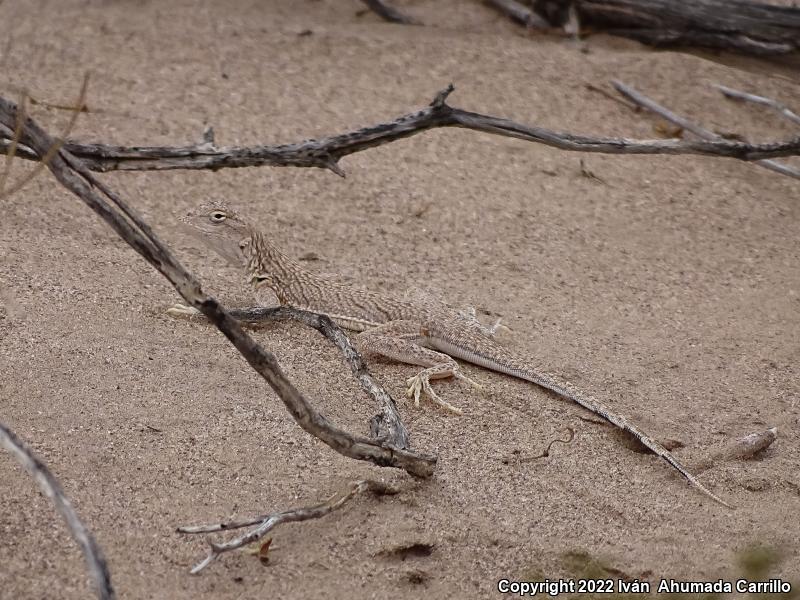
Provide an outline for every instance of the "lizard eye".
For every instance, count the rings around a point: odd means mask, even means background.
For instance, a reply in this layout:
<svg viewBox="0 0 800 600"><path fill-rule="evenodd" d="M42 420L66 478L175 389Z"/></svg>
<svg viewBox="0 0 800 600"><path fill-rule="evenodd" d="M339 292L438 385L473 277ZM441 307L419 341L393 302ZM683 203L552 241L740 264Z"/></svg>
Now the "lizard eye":
<svg viewBox="0 0 800 600"><path fill-rule="evenodd" d="M209 215L210 220L214 223L222 223L227 217L224 211L218 210L213 210Z"/></svg>

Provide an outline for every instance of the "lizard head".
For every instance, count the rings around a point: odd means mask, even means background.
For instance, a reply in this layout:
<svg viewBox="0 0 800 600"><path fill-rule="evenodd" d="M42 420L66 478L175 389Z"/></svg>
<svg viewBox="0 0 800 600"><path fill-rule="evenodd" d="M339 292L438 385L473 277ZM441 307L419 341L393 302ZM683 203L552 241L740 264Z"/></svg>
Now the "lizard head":
<svg viewBox="0 0 800 600"><path fill-rule="evenodd" d="M237 212L219 201L214 201L203 204L187 213L181 220L189 226L192 234L198 237L224 258L233 264L240 265L246 260L242 250L250 243L251 232L250 228Z"/></svg>

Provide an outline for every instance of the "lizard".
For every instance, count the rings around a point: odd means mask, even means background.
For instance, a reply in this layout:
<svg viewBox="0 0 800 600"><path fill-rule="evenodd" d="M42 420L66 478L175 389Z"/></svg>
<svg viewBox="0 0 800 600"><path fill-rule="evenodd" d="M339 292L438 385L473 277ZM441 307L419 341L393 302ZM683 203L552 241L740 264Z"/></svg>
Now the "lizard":
<svg viewBox="0 0 800 600"><path fill-rule="evenodd" d="M493 339L500 321L488 328L475 317L474 311L460 311L430 298L400 299L340 282L329 276L314 273L283 253L267 235L221 201L202 204L181 218L191 231L232 264L245 267L248 280L255 288L258 301L264 291L271 290L281 304L327 315L341 327L357 332L358 345L364 351L402 362L422 366L423 370L407 380L408 394L418 407L422 393L442 407L461 415L460 410L439 398L431 386L431 380L453 377L480 388L478 384L462 373L456 359L533 383L583 407L632 436L676 470L693 486L723 506L733 508L701 483L670 451L639 428L592 396L578 389L558 376L536 369ZM186 316L200 314L194 308L176 304L167 311L171 316Z"/></svg>

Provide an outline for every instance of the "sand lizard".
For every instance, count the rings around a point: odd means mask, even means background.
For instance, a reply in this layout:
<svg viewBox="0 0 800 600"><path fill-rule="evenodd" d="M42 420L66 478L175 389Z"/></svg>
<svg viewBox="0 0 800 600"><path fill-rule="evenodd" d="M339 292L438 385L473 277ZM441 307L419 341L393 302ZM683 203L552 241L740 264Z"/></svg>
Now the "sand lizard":
<svg viewBox="0 0 800 600"><path fill-rule="evenodd" d="M440 399L430 386L430 379L454 377L480 387L462 374L454 358L534 383L578 404L632 435L647 448L666 461L694 486L725 507L731 507L703 485L662 445L594 398L554 375L536 370L492 339L497 326L486 327L472 314L455 310L447 305L427 298L408 300L394 298L345 284L310 271L281 252L268 237L222 203L214 202L192 211L183 218L215 251L232 263L246 266L247 276L258 292L268 288L275 294L281 304L328 315L342 327L359 332L357 339L361 349L405 363L423 366L423 370L408 380L408 394L418 406L422 392L438 404L458 414L460 410ZM196 314L195 309L176 304L168 312L175 317Z"/></svg>

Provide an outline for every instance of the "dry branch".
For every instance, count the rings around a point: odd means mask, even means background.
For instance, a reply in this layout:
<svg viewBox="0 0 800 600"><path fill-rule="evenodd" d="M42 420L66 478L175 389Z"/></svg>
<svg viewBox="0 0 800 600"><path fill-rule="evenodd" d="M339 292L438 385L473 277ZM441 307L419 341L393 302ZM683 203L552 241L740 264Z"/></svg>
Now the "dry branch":
<svg viewBox="0 0 800 600"><path fill-rule="evenodd" d="M715 84L714 86L719 90L728 98L743 101L747 101L769 107L775 110L784 117L796 124L800 125L800 116L785 105L775 100L765 97L748 93L724 86Z"/></svg>
<svg viewBox="0 0 800 600"><path fill-rule="evenodd" d="M368 370L362 357L342 330L334 324L328 316L284 306L279 307L259 307L239 309L229 309L228 313L238 321L258 323L275 320L295 320L317 330L335 345L339 349L362 388L380 406L381 412L370 420L370 436L378 440L387 442L398 448L404 449L409 447L409 437L408 432L398 412L395 401L381 386L377 384Z"/></svg>
<svg viewBox="0 0 800 600"><path fill-rule="evenodd" d="M263 515L252 519L207 525L179 527L176 532L188 534L208 533L235 529L256 525L252 530L225 543L219 544L209 541L210 551L206 558L191 569L191 574L197 574L222 554L253 543L261 539L274 528L283 523L302 521L321 518L340 508L356 496L367 491L383 495L398 493L397 490L382 483L369 480L361 480L352 483L349 487L320 504L314 506L294 509Z"/></svg>
<svg viewBox="0 0 800 600"><path fill-rule="evenodd" d="M374 12L386 21L393 23L409 25L421 25L422 23L415 19L404 14L395 8L391 6L382 0L363 0L364 3Z"/></svg>
<svg viewBox="0 0 800 600"><path fill-rule="evenodd" d="M582 24L590 28L633 39L656 47L693 46L720 49L757 56L770 56L787 54L800 50L800 8L767 4L746 0L535 0L534 7L554 26L562 26L569 10L574 7Z"/></svg>
<svg viewBox="0 0 800 600"><path fill-rule="evenodd" d="M542 29L550 29L551 25L532 10L523 4L514 0L485 0L485 4L489 5L507 16L514 21L529 28Z"/></svg>
<svg viewBox="0 0 800 600"><path fill-rule="evenodd" d="M77 515L70 502L65 495L59 482L42 461L8 428L0 422L0 442L35 480L45 495L52 500L58 513L62 516L73 538L77 543L86 561L98 597L104 600L112 600L116 597L112 586L110 574L103 554L92 535Z"/></svg>
<svg viewBox="0 0 800 600"><path fill-rule="evenodd" d="M9 189L5 189L5 177L10 171L11 163L17 150L17 144L20 139L21 127L25 120L26 114L24 109L20 111L14 130L14 136L11 141L12 147L7 160L6 169L0 190L0 199L8 197L20 190L37 176L48 164L50 160L64 143L64 139L69 135L77 122L78 117L85 105L85 101L89 80L88 71L84 76L78 99L74 107L69 121L63 133L46 152L43 156L40 163L28 174ZM22 100L28 98L26 93Z"/></svg>
<svg viewBox="0 0 800 600"><path fill-rule="evenodd" d="M261 348L224 309L215 299L206 295L195 278L177 261L170 251L152 231L148 224L117 195L94 177L80 160L61 146L46 164L59 182L80 198L153 266L170 281L178 292L189 304L202 312L231 342L256 371L266 380L281 399L289 412L302 428L345 456L371 462L377 465L401 468L415 476L427 477L432 474L437 459L366 438L354 436L338 428L319 413L283 373L274 355ZM25 117L19 141L41 157L46 156L57 143L31 118ZM16 105L0 96L0 122L10 129L14 127L18 114Z"/></svg>
<svg viewBox="0 0 800 600"><path fill-rule="evenodd" d="M458 127L547 145L561 150L613 154L637 154L704 155L752 161L800 154L800 137L781 142L757 144L726 140L639 140L584 136L520 124L510 120L462 110L448 105L445 100L454 89L452 85L440 92L428 107L388 122L346 133L292 144L218 148L206 142L185 147L129 147L94 144L67 143L64 147L69 154L81 160L87 169L102 172L120 170L215 169L266 165L327 168L340 175L344 174L338 163L345 156L441 127ZM17 157L36 160L36 151L22 146L17 149ZM0 153L6 153L12 140L0 132Z"/></svg>
<svg viewBox="0 0 800 600"><path fill-rule="evenodd" d="M723 140L721 136L673 112L657 103L653 100L621 82L614 80L612 84L621 94L640 106L660 116L666 120L690 132L704 140L715 141ZM771 160L766 159L755 161L757 165L773 171L800 180L800 170L790 166Z"/></svg>

